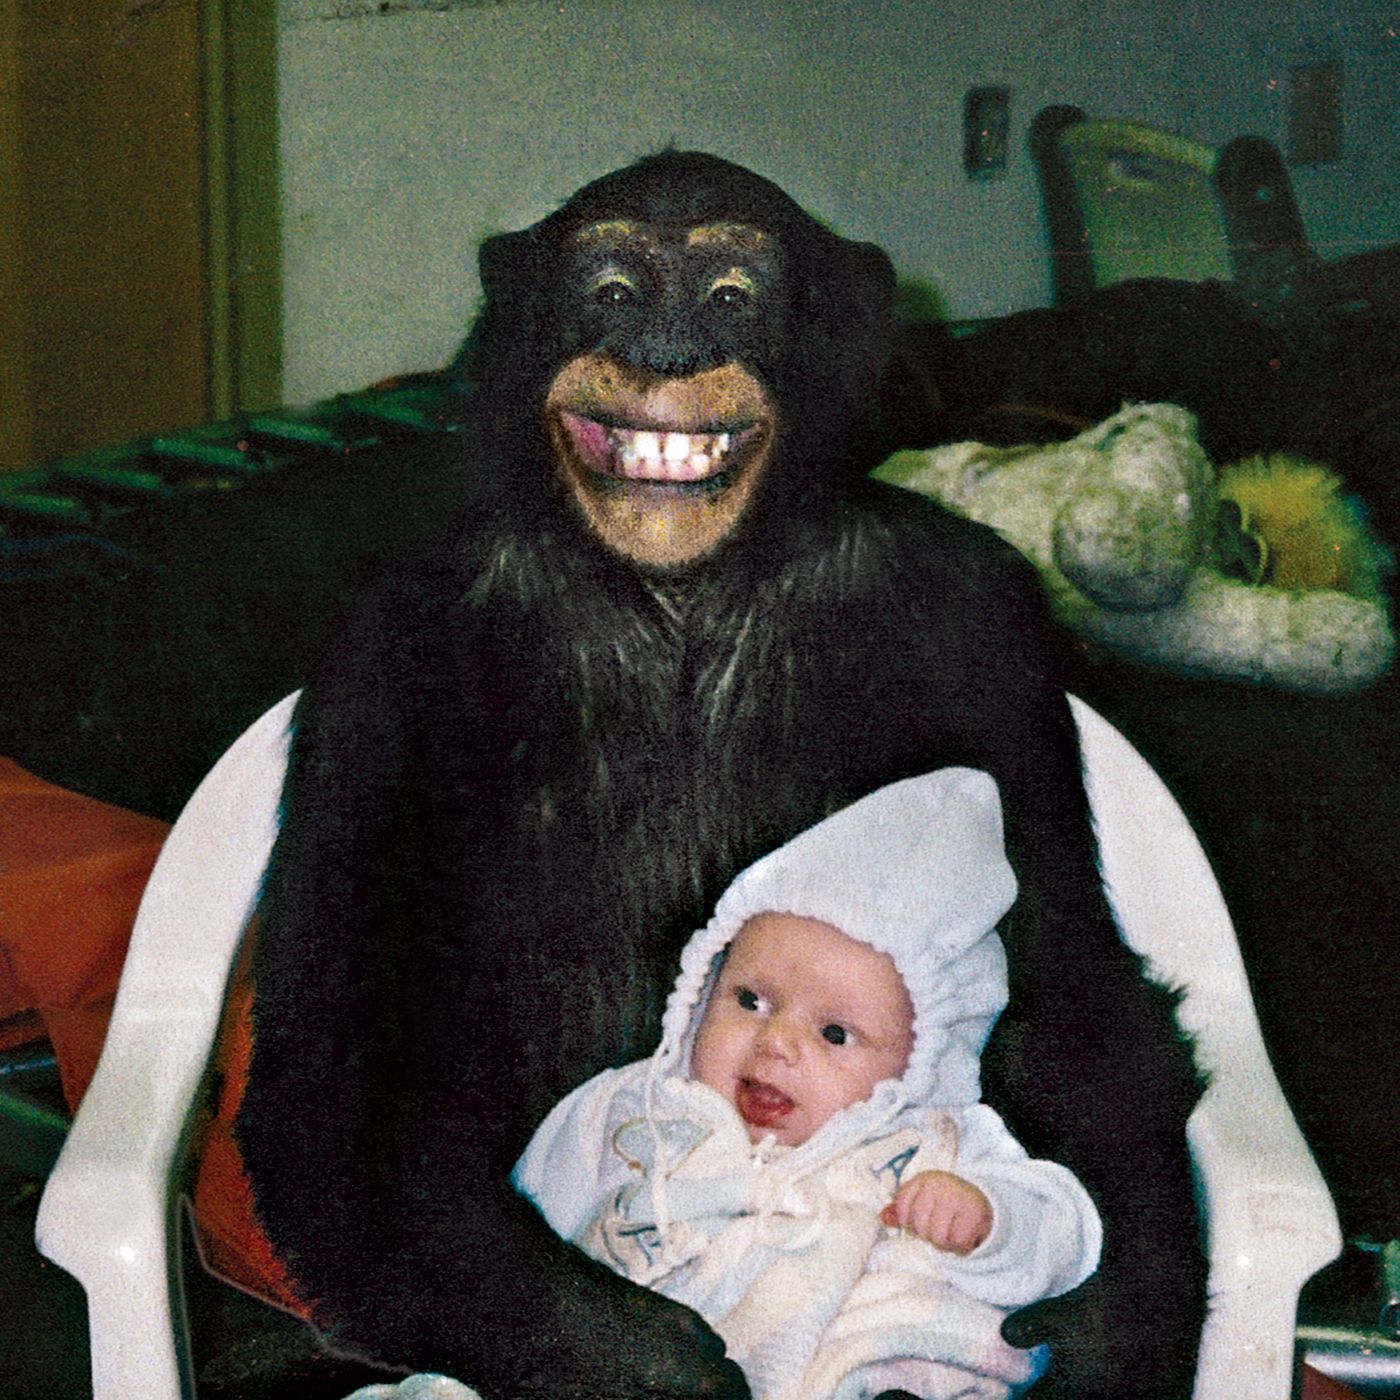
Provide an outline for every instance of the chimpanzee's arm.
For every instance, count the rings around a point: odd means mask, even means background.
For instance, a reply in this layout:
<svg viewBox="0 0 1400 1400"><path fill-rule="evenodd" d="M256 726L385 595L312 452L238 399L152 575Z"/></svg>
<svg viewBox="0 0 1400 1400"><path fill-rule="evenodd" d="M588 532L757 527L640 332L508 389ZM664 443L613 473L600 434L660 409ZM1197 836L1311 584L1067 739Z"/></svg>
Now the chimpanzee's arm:
<svg viewBox="0 0 1400 1400"><path fill-rule="evenodd" d="M509 1111L452 1082L457 1065L512 1053L489 1034L494 1009L444 961L436 1005L417 994L427 965L409 951L434 942L433 891L421 883L443 867L426 853L441 833L415 828L423 812L425 726L447 731L467 720L471 696L444 701L437 615L443 583L380 589L333 649L298 708L281 831L266 886L254 959L253 1058L237 1131L262 1224L335 1347L387 1364L454 1374L493 1396L745 1396L748 1391L716 1339L694 1314L624 1281L556 1238L508 1182L519 1129Z"/></svg>

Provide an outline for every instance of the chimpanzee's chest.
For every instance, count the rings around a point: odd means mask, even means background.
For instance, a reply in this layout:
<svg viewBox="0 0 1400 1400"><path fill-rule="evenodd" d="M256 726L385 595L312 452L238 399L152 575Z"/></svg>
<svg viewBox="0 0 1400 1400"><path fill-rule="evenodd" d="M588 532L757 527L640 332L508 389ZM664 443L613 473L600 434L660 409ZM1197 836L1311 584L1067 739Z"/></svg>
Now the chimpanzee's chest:
<svg viewBox="0 0 1400 1400"><path fill-rule="evenodd" d="M433 714L422 730L434 736L416 769L417 792L432 795L428 819L410 823L431 849L404 853L414 872L407 903L444 933L416 947L439 948L470 980L473 1019L510 1016L493 1030L508 1040L517 1080L544 1103L598 1069L650 1053L681 948L741 869L826 815L885 782L970 757L947 717L970 712L956 691L969 672L954 619L945 638L926 615L911 637L909 604L866 552L859 569L798 566L667 609L645 594L623 598L555 589L547 612L484 606L472 618L457 653L453 723ZM430 986L443 974L437 954L424 953L423 981Z"/></svg>
<svg viewBox="0 0 1400 1400"><path fill-rule="evenodd" d="M642 600L575 620L560 644L521 648L509 644L522 627L502 620L511 637L491 643L492 694L484 706L487 784L465 784L477 838L490 855L498 907L524 904L547 919L559 941L589 950L621 941L658 948L670 959L739 869L846 801L939 759L938 706L920 701L950 684L907 644L889 645L890 617L879 578L866 573L859 588L796 572L669 611Z"/></svg>

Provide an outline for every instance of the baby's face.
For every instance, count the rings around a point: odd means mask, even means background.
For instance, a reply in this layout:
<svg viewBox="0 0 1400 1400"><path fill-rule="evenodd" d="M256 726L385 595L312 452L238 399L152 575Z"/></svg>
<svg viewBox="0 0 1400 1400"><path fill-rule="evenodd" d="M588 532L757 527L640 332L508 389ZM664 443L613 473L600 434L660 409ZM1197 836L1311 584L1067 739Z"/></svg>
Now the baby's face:
<svg viewBox="0 0 1400 1400"><path fill-rule="evenodd" d="M913 1006L891 958L822 922L781 913L763 913L749 920L734 939L697 1033L691 1060L691 1076L718 1092L736 1108L755 1143L771 1133L782 1145L799 1146L841 1108L868 1098L877 1083L903 1074L913 1043Z"/></svg>

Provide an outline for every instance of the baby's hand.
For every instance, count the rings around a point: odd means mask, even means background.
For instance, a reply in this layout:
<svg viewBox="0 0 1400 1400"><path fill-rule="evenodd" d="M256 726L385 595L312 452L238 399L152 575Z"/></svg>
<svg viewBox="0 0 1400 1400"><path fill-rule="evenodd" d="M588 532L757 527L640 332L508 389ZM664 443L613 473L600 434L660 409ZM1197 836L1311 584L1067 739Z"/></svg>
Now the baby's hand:
<svg viewBox="0 0 1400 1400"><path fill-rule="evenodd" d="M961 1255L967 1255L987 1238L993 1224L993 1211L988 1198L971 1183L951 1173L940 1171L928 1171L917 1174L901 1185L891 1203L882 1210L881 1219L885 1225L907 1230L940 1250Z"/></svg>

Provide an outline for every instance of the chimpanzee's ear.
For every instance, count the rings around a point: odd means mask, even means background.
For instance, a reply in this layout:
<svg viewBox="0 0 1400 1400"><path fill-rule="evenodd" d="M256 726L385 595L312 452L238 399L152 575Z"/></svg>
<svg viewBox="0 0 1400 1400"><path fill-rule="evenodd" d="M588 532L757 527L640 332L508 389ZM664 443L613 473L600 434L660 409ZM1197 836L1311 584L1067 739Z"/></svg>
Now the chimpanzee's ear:
<svg viewBox="0 0 1400 1400"><path fill-rule="evenodd" d="M794 333L798 362L799 392L806 401L805 414L814 421L823 419L832 434L860 433L871 420L878 383L892 350L895 273L889 258L877 245L843 239L821 228L792 265L796 280Z"/></svg>
<svg viewBox="0 0 1400 1400"><path fill-rule="evenodd" d="M883 249L872 243L841 240L833 281L832 310L841 307L841 338L847 350L855 354L862 365L874 364L879 370L890 352L896 280L893 264Z"/></svg>
<svg viewBox="0 0 1400 1400"><path fill-rule="evenodd" d="M482 241L477 255L482 296L478 314L452 368L452 378L460 390L480 389L480 367L490 366L493 380L510 379L535 355L547 305L547 294L541 290L546 273L542 251L546 241L539 224L523 230L490 235Z"/></svg>
<svg viewBox="0 0 1400 1400"><path fill-rule="evenodd" d="M532 284L539 242L537 225L517 232L507 232L488 236L481 244L478 256L479 276L487 307L494 301L518 303L524 290Z"/></svg>

